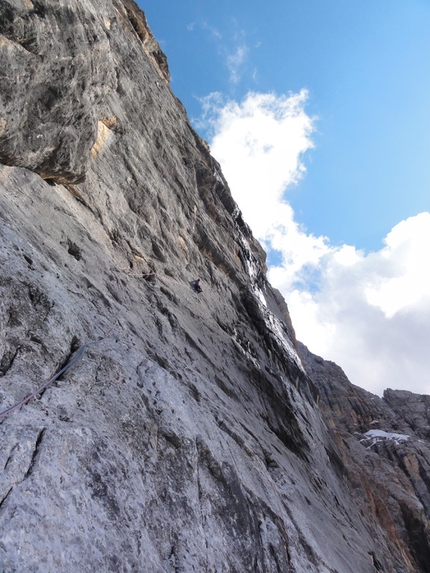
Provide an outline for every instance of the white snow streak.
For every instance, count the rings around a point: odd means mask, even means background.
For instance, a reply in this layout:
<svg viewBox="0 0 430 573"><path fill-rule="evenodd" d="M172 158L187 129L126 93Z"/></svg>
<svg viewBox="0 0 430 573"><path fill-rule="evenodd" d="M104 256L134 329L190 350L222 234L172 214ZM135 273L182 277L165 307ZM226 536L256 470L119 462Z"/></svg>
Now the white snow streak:
<svg viewBox="0 0 430 573"><path fill-rule="evenodd" d="M372 439L373 441L367 449L372 448L375 444L384 440L393 440L397 445L405 441L409 440L410 436L404 434L400 434L387 432L380 430L370 430L364 434L366 437L359 441L362 442L368 439Z"/></svg>
<svg viewBox="0 0 430 573"><path fill-rule="evenodd" d="M276 339L278 343L285 351L289 358L293 360L304 373L304 368L293 344L289 337L283 324L268 308L266 298L262 289L258 283L259 276L261 276L261 271L260 266L252 252L247 240L239 229L242 246L246 255L245 260L248 274L250 278L252 289L256 297L260 309L265 321L266 326Z"/></svg>

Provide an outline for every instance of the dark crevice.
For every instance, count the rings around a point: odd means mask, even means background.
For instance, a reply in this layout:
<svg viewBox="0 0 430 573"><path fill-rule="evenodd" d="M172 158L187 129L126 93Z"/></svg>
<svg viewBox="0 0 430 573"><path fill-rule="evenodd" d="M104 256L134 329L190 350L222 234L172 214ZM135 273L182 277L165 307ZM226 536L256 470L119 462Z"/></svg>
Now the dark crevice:
<svg viewBox="0 0 430 573"><path fill-rule="evenodd" d="M236 393L232 390L227 385L222 378L216 375L215 375L213 379L219 388L229 397L234 400L239 400L239 399Z"/></svg>
<svg viewBox="0 0 430 573"><path fill-rule="evenodd" d="M75 353L80 347L80 342L78 336L74 335L71 342L70 347L70 352L59 366L56 371L54 375L62 371L70 361ZM42 398L45 392L48 388L47 385L39 394L39 398ZM61 380L64 374L59 375L55 380L56 383Z"/></svg>
<svg viewBox="0 0 430 573"><path fill-rule="evenodd" d="M24 258L30 267L31 266L33 265L33 260L28 255L24 254L23 255Z"/></svg>
<svg viewBox="0 0 430 573"><path fill-rule="evenodd" d="M31 461L28 469L24 477L25 480L27 478L32 474L37 457L39 453L40 446L45 432L46 428L43 428L39 433L34 448Z"/></svg>
<svg viewBox="0 0 430 573"><path fill-rule="evenodd" d="M244 446L244 441L242 437L236 432L222 419L216 419L216 422L219 428L232 438L239 446L242 450Z"/></svg>
<svg viewBox="0 0 430 573"><path fill-rule="evenodd" d="M69 184L63 184L63 185L75 198L75 199L83 205L93 213L94 213L93 209L92 208L87 201L80 192L76 189L75 185ZM49 183L49 180L44 180L48 183Z"/></svg>
<svg viewBox="0 0 430 573"><path fill-rule="evenodd" d="M334 449L334 447L325 447L326 454L336 474L342 479L346 473L346 469L339 452Z"/></svg>
<svg viewBox="0 0 430 573"><path fill-rule="evenodd" d="M276 460L274 458L271 452L267 451L268 450L263 450L265 463L267 471L272 471L279 468L280 467Z"/></svg>
<svg viewBox="0 0 430 573"><path fill-rule="evenodd" d="M40 2L36 0L37 1L33 1L33 8L32 12L41 18L45 18L47 10L47 8Z"/></svg>
<svg viewBox="0 0 430 573"><path fill-rule="evenodd" d="M69 238L68 243L68 253L78 261L81 260L82 256L82 249L72 241Z"/></svg>
<svg viewBox="0 0 430 573"><path fill-rule="evenodd" d="M373 551L369 551L369 555L371 559L373 565L376 571L380 571L383 572L384 570L383 566L382 565L378 559L377 559L375 554Z"/></svg>
<svg viewBox="0 0 430 573"><path fill-rule="evenodd" d="M3 505L12 491L13 487L14 486L12 486L7 493L0 502L0 510L1 510Z"/></svg>
<svg viewBox="0 0 430 573"><path fill-rule="evenodd" d="M32 284L27 284L28 291L28 295L31 303L33 307L37 310L40 308L48 312L52 307L52 305L47 297L36 285ZM28 259L24 254L24 258L31 264Z"/></svg>
<svg viewBox="0 0 430 573"><path fill-rule="evenodd" d="M425 521L421 520L419 515L416 514L413 509L403 502L400 508L401 510L405 528L409 538L409 548L416 562L420 566L422 571L428 571L428 565L430 562L430 540L428 534L428 527Z"/></svg>
<svg viewBox="0 0 430 573"><path fill-rule="evenodd" d="M64 369L65 367L69 362L72 358L74 354L80 347L81 346L79 338L75 335L74 335L71 341L70 346L70 351L69 353L62 363L58 368L56 372L57 373ZM55 380L57 381L61 380L63 375L61 375Z"/></svg>
<svg viewBox="0 0 430 573"><path fill-rule="evenodd" d="M18 354L22 347L23 346L18 346L13 353L6 352L3 356L0 362L0 377L1 377L5 376L10 369L11 369Z"/></svg>

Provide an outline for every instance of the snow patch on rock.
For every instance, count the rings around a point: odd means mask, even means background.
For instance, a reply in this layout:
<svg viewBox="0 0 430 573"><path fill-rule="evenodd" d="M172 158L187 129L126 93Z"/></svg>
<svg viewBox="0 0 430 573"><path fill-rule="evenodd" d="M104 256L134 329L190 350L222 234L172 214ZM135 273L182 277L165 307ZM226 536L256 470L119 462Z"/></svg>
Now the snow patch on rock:
<svg viewBox="0 0 430 573"><path fill-rule="evenodd" d="M399 444L408 440L409 440L410 436L403 434L399 434L390 432L386 432L382 430L370 430L363 435L366 437L359 441L361 442L365 441L369 439L373 440L371 444L368 447L368 449L372 447L377 443L386 440L390 440L395 441L396 444Z"/></svg>

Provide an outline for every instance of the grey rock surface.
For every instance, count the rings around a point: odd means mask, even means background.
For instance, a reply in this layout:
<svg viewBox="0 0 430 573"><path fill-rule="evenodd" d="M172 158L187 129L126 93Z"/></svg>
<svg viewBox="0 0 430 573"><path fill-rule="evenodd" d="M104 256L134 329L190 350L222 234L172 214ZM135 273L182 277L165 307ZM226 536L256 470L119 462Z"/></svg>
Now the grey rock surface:
<svg viewBox="0 0 430 573"><path fill-rule="evenodd" d="M408 433L413 424L399 394L382 402L367 394L353 400L341 398L352 391L333 366L324 384L310 354L301 360L285 302L266 280L265 254L247 226L206 143L191 129L184 109L170 89L166 59L149 30L143 12L130 0L0 0L0 400L2 412L17 403L62 369L85 343L93 342L71 368L21 408L0 419L0 570L7 572L196 572L321 573L428 572L428 498L428 437L423 430L410 458L399 453L410 444L365 443L367 429L377 413L386 432L394 428L390 415L399 417L398 433ZM190 282L200 276L204 291L197 295ZM413 422L424 425L425 410ZM409 475L400 463L410 462ZM393 480L391 490L383 480Z"/></svg>
<svg viewBox="0 0 430 573"><path fill-rule="evenodd" d="M397 539L396 558L401 562L403 554L408 551L410 564L405 570L430 571L430 445L429 440L430 396L419 396L410 392L386 389L383 399L351 384L338 366L310 353L304 345L300 344L300 352L310 376L320 391L321 407L326 423L332 430L357 506L381 527L387 530Z"/></svg>

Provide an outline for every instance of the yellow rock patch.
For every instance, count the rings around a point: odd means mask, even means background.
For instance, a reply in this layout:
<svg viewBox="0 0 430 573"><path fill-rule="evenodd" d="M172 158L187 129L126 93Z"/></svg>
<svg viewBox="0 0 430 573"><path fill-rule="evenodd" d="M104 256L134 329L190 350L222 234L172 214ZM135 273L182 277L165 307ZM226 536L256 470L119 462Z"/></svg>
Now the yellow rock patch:
<svg viewBox="0 0 430 573"><path fill-rule="evenodd" d="M104 119L98 121L98 131L97 138L91 150L92 159L96 159L108 141L112 133L110 128L116 124L116 117L112 117Z"/></svg>
<svg viewBox="0 0 430 573"><path fill-rule="evenodd" d="M188 251L188 249L186 243L182 236L179 235L178 238L178 242L181 248L184 252L186 255Z"/></svg>

